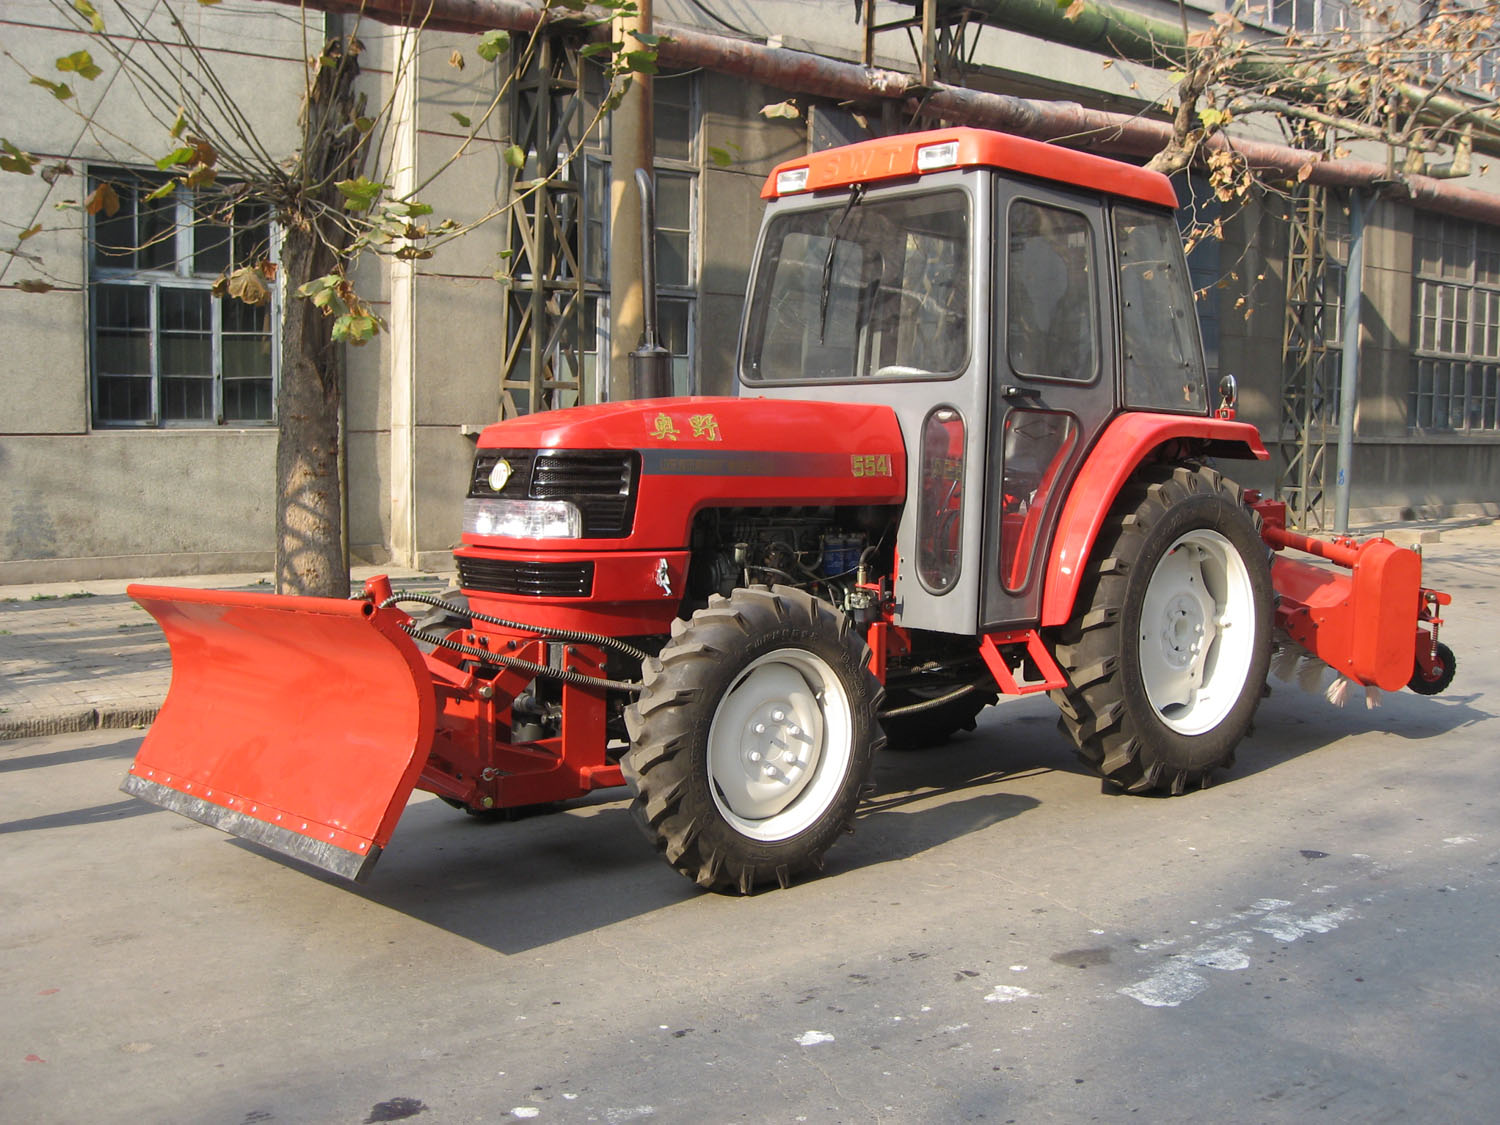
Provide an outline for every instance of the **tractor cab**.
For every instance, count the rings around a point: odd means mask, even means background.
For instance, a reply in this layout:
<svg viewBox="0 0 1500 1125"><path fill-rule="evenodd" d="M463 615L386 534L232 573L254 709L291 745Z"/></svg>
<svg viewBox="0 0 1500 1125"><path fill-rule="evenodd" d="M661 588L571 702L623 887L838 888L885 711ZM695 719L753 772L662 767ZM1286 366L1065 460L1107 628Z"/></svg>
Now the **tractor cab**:
<svg viewBox="0 0 1500 1125"><path fill-rule="evenodd" d="M1086 454L1117 414L1132 409L1202 418L1210 413L1205 367L1170 189L1163 178L1113 161L1001 134L958 128L872 141L782 164L766 182L767 209L743 323L738 374L743 394L775 398L881 402L895 410L906 446L908 505L898 533L897 604L908 627L969 634L1038 620L1046 558L1063 502Z"/></svg>

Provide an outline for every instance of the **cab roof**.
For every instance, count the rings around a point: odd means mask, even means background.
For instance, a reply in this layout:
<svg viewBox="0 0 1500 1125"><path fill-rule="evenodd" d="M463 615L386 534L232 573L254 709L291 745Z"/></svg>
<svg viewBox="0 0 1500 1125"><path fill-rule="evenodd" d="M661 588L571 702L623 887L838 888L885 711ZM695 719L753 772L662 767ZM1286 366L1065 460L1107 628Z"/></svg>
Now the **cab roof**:
<svg viewBox="0 0 1500 1125"><path fill-rule="evenodd" d="M992 167L1174 209L1178 202L1169 180L1162 174L1108 158L1008 134L968 127L957 127L896 135L815 152L776 166L760 193L765 200L878 181L906 177L958 167ZM778 186L784 173L807 169L806 185L794 191ZM952 159L938 146L954 144Z"/></svg>

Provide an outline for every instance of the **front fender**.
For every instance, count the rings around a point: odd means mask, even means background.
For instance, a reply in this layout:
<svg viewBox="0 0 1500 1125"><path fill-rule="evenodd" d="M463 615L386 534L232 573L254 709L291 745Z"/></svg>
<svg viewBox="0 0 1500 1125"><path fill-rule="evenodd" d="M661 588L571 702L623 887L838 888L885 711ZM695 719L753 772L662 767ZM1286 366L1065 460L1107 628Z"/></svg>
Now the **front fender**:
<svg viewBox="0 0 1500 1125"><path fill-rule="evenodd" d="M1269 456L1255 427L1247 423L1210 418L1127 412L1112 420L1079 470L1060 517L1049 558L1041 612L1042 627L1061 626L1071 618L1076 595L1101 525L1127 479L1161 446L1175 439L1203 443L1208 453L1229 458L1266 460Z"/></svg>

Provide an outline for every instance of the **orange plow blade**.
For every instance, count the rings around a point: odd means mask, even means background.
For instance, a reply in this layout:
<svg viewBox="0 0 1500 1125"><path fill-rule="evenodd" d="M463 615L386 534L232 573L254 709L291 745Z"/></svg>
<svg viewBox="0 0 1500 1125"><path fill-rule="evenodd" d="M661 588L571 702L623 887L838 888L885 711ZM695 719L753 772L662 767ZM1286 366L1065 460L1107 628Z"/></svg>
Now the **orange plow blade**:
<svg viewBox="0 0 1500 1125"><path fill-rule="evenodd" d="M133 585L128 593L155 617L171 644L172 676L169 694L121 788L132 795L344 877L359 880L368 874L387 842L428 757L435 724L435 691L422 655L398 624L405 616L359 601Z"/></svg>

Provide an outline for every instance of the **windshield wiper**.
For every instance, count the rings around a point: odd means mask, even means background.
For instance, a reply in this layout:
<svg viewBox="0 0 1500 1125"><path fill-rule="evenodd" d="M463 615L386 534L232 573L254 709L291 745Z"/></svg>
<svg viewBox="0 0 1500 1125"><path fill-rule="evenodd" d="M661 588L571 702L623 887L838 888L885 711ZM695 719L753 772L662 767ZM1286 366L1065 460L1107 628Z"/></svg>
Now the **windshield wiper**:
<svg viewBox="0 0 1500 1125"><path fill-rule="evenodd" d="M826 330L827 310L830 297L831 277L838 237L851 211L861 199L865 189L863 184L854 184L844 207L829 233L829 245L823 266L820 289L819 334L819 345L826 344Z"/></svg>

